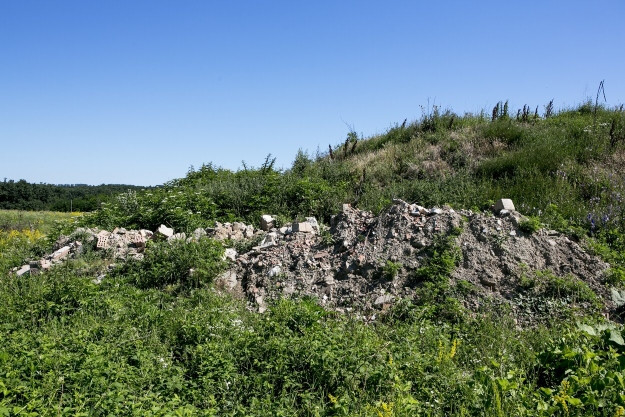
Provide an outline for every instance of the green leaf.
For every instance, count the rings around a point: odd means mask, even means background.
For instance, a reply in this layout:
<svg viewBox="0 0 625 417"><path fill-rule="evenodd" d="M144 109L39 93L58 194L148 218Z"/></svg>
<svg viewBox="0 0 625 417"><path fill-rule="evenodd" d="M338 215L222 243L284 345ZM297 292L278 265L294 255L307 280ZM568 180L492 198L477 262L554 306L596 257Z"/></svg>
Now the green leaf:
<svg viewBox="0 0 625 417"><path fill-rule="evenodd" d="M611 329L610 332L610 338L609 340L621 346L625 345L625 341L620 333L620 332L615 329Z"/></svg>
<svg viewBox="0 0 625 417"><path fill-rule="evenodd" d="M567 397L566 400L568 403L574 406L580 406L582 405L582 401L580 399L572 397Z"/></svg>
<svg viewBox="0 0 625 417"><path fill-rule="evenodd" d="M593 327L585 324L578 324L577 326L579 330L580 330L592 336L597 336L597 333Z"/></svg>

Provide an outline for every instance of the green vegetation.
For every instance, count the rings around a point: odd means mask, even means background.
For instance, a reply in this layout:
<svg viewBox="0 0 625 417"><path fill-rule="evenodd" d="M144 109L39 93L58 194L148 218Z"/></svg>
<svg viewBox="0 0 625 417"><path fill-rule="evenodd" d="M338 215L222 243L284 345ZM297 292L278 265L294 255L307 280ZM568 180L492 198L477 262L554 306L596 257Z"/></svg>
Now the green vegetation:
<svg viewBox="0 0 625 417"><path fill-rule="evenodd" d="M587 284L574 276L570 275L562 277L555 276L551 271L536 271L532 276L522 275L520 280L520 284L523 289L527 291L531 291L541 296L545 297L562 299L563 298L570 298L572 302L588 302L596 305L598 302L598 296L589 288Z"/></svg>
<svg viewBox="0 0 625 417"><path fill-rule="evenodd" d="M211 239L204 238L196 242L187 242L183 239L172 242L156 242L150 241L143 260L126 263L118 273L132 279L139 288L164 288L165 286L187 288L196 288L210 283L226 264L222 261L223 247L219 243Z"/></svg>
<svg viewBox="0 0 625 417"><path fill-rule="evenodd" d="M29 183L24 180L14 181L5 179L0 184L0 209L31 210L44 210L68 212L73 211L92 211L98 209L101 203L109 200L111 196L130 190L137 190L145 188L131 185L104 185L92 186L81 184L64 185L38 184Z"/></svg>
<svg viewBox="0 0 625 417"><path fill-rule="evenodd" d="M395 262L388 260L385 264L383 268L383 276L388 279L392 279L395 278L403 266L401 263Z"/></svg>
<svg viewBox="0 0 625 417"><path fill-rule="evenodd" d="M0 230L7 232L14 230L20 231L28 229L32 231L37 230L44 234L50 233L61 224L71 224L71 221L81 216L81 212L65 213L61 212L41 211L4 210L3 210L0 210Z"/></svg>
<svg viewBox="0 0 625 417"><path fill-rule="evenodd" d="M0 277L12 268L20 266L25 262L42 255L45 251L50 249L61 229L71 228L80 215L79 213L39 212L28 212L12 210L0 210Z"/></svg>
<svg viewBox="0 0 625 417"><path fill-rule="evenodd" d="M621 327L595 324L576 327L574 323L556 323L548 328L518 329L504 316L485 315L453 322L429 318L428 308L407 301L400 304L371 326L348 316L328 313L311 300L277 302L265 315L248 312L241 304L206 287L179 280L176 292L164 289L161 282L138 281L132 274L114 276L97 285L81 273L78 260L47 273L18 280L3 278L0 287L0 415L290 415L331 416L490 415L541 416L564 415L613 416L624 403L621 397L625 349Z"/></svg>
<svg viewBox="0 0 625 417"><path fill-rule="evenodd" d="M519 225L519 229L526 233L530 234L534 233L540 229L541 225L540 220L536 217L532 216L528 218L521 221Z"/></svg>
<svg viewBox="0 0 625 417"><path fill-rule="evenodd" d="M452 296L450 281L451 276L456 266L463 258L460 250L455 243L455 237L462 233L459 228L446 235L439 235L435 243L426 249L426 258L423 266L416 270L414 279L422 285L417 291L416 304L426 309L430 318L442 318L450 322L458 322L464 319L464 312L459 300Z"/></svg>
<svg viewBox="0 0 625 417"><path fill-rule="evenodd" d="M590 307L572 314L555 314L544 324L520 328L505 307L483 303L474 311L465 311L456 296L474 294L476 290L468 281L451 282L452 273L462 258L455 241L459 228L439 237L434 245L418 252L421 267L409 273L418 290L414 300L399 300L370 324L349 314L327 312L311 299L278 301L264 314L249 313L244 302L222 294L211 284L225 266L222 245L206 238L197 242L149 243L143 260L119 264L97 285L93 278L113 261L105 253L86 250L81 256L40 275L17 278L5 272L48 249L53 238L77 225L70 217L55 225L60 216L41 217L0 211L0 416L117 415L166 416L385 416L617 416L625 414L625 345L622 326L599 318L599 298L587 284L572 276L558 277L544 270L519 277L521 300L539 300L527 307L539 314L543 305ZM512 198L520 212L532 217L521 227L529 234L543 224L589 243L612 267L607 284L622 286L625 279L624 142L625 116L622 109L606 109L588 104L556 113L551 102L542 118L526 106L516 114L502 102L488 115L458 115L434 108L416 122L394 126L384 134L365 140L350 131L345 142L313 157L301 151L288 171L276 170L271 156L259 167L233 172L208 164L156 189L127 191L77 221L83 225L155 229L161 222L185 233L221 221L241 220L257 224L260 214L271 213L283 221L313 215L327 225L345 201L378 213L396 197L430 206L487 208L498 198ZM386 279L409 270L391 261L380 268ZM327 233L324 244L334 244Z"/></svg>

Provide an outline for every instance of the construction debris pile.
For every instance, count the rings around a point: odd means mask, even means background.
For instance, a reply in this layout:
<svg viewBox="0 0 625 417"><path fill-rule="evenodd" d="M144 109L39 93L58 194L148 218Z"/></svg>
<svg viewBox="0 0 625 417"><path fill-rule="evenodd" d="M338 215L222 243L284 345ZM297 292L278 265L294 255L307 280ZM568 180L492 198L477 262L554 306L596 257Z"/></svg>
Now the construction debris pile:
<svg viewBox="0 0 625 417"><path fill-rule="evenodd" d="M566 276L581 280L609 303L609 294L602 280L609 265L589 253L578 243L555 231L542 229L533 233L524 231L520 224L526 219L514 209L511 200L500 200L493 208L494 214L452 209L448 207L427 208L395 199L393 205L377 216L345 204L327 228L312 217L291 224L277 225L274 216L264 215L260 220L260 230L240 222L217 224L212 228L195 230L189 237L162 225L157 231L116 229L111 232L84 228L78 229L69 237L61 237L53 253L14 271L17 276L39 272L80 253L84 245L95 245L95 249L110 251L111 257L120 260L142 257L148 239L193 240L208 237L230 243L255 241L256 245L240 253L227 247L225 256L231 267L216 279L217 287L247 299L251 308L263 312L271 301L283 297L315 297L323 306L339 311L354 311L366 314L390 307L399 299L414 297L419 284L414 278L415 272L426 264L431 247L438 237L451 235L462 256L450 278L452 284L469 283L480 296L463 300L468 308L477 310L484 295L503 302L512 300L518 295L519 277L532 271L548 271L555 276Z"/></svg>

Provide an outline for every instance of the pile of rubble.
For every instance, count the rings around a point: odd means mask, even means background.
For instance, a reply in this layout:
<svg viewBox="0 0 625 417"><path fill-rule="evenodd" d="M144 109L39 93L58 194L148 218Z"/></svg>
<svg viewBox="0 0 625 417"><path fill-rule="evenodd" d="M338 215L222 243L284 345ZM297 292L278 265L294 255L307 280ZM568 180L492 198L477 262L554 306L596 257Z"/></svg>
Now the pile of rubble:
<svg viewBox="0 0 625 417"><path fill-rule="evenodd" d="M452 283L467 281L484 294L503 300L509 299L518 289L518 276L527 271L548 270L557 276L571 274L584 281L599 294L605 297L606 287L600 282L608 265L597 257L589 255L578 243L555 231L541 230L531 234L523 232L520 226L525 218L515 210L511 200L500 200L494 208L495 215L462 210L458 211L448 207L428 209L396 199L392 206L378 216L344 205L341 213L333 217L330 228L322 231L314 218L279 229L270 227L262 243L248 252L235 256L231 268L218 279L218 284L228 290L246 297L252 306L262 312L270 301L283 297L313 296L324 306L340 311L372 312L387 308L399 299L413 297L418 284L413 278L417 269L425 265L430 247L438 236L459 233L455 240L462 253L462 261L451 277ZM385 268L391 262L397 273L389 274ZM465 302L479 304L478 298ZM467 305L477 309L480 305Z"/></svg>
<svg viewBox="0 0 625 417"><path fill-rule="evenodd" d="M271 300L287 297L313 296L324 306L340 311L369 312L387 308L399 299L414 297L419 284L415 279L415 271L428 263L430 249L440 236L454 236L455 242L462 254L462 260L451 276L452 285L465 280L481 293L503 301L513 299L518 291L520 276L526 272L548 270L556 276L572 275L582 280L605 300L611 298L602 280L608 264L589 254L577 243L560 233L545 229L532 233L525 233L521 223L526 219L515 210L511 200L500 200L493 208L494 214L473 212L446 207L429 209L396 199L393 205L377 216L345 204L340 213L333 217L329 228L319 224L313 216L287 225L278 225L274 216L262 215L259 230L240 222L216 223L215 227L196 230L189 236L162 225L156 231L116 229L110 232L96 229L79 228L70 236L59 239L53 253L13 271L18 276L47 269L53 265L81 253L86 246L105 251L115 260L142 259L148 239L197 240L205 236L237 245L243 253L231 248L226 249L225 258L229 260L230 268L216 280L217 286L247 299L251 308L264 311ZM480 297L463 300L470 309L478 309L480 301Z"/></svg>
<svg viewBox="0 0 625 417"><path fill-rule="evenodd" d="M154 232L145 229L139 230L128 230L124 228L116 228L112 231L101 230L96 228L78 228L69 236L61 236L54 245L54 251L38 260L32 261L19 268L13 268L12 273L18 276L29 274L36 274L62 262L80 255L86 247L91 247L98 251L108 251L111 259L122 261L133 259L142 260L147 241L151 239L159 239L171 242L176 240L195 241L206 236L222 241L238 241L252 238L262 232L252 226L237 222L224 224L217 222L214 228L197 228L189 237L184 233L175 233L174 229L162 225ZM230 248L226 250L226 258L234 260L237 252Z"/></svg>

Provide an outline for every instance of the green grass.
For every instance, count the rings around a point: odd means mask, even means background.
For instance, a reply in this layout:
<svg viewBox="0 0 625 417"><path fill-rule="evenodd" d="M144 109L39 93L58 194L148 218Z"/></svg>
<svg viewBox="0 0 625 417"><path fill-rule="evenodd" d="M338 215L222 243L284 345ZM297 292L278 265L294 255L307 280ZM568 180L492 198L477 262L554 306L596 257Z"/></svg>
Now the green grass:
<svg viewBox="0 0 625 417"><path fill-rule="evenodd" d="M82 214L76 212L72 213L45 211L33 211L11 210L0 210L0 230L7 232L14 230L20 231L28 229L31 230L37 230L44 234L51 232L54 228L56 223L70 220L78 217Z"/></svg>
<svg viewBox="0 0 625 417"><path fill-rule="evenodd" d="M42 255L51 248L52 244L63 228L71 228L75 220L79 217L79 213L41 212L32 212L12 210L0 210L0 276L6 273L11 269L19 266Z"/></svg>

